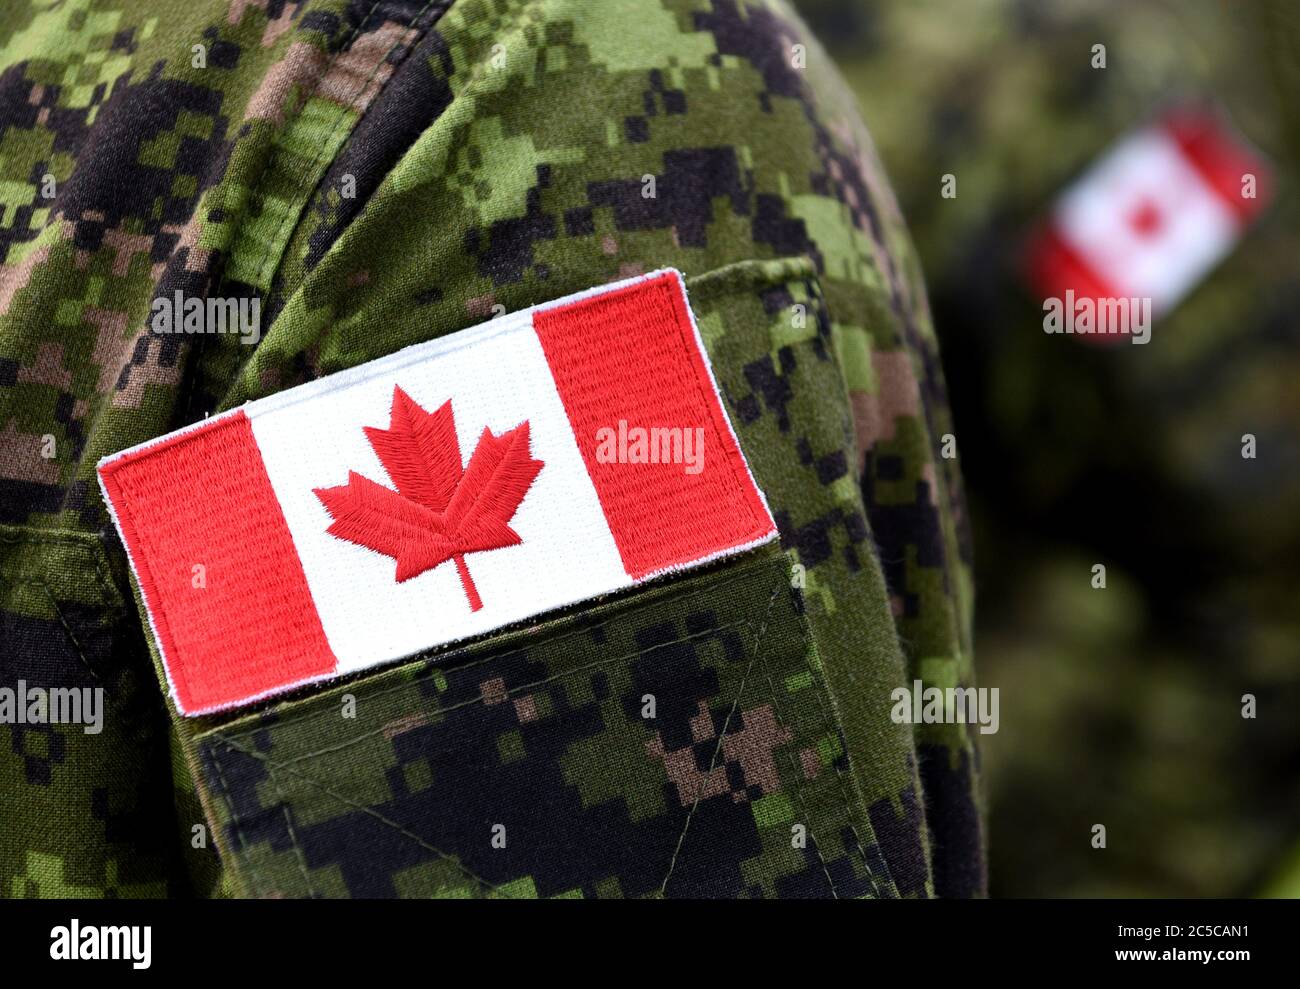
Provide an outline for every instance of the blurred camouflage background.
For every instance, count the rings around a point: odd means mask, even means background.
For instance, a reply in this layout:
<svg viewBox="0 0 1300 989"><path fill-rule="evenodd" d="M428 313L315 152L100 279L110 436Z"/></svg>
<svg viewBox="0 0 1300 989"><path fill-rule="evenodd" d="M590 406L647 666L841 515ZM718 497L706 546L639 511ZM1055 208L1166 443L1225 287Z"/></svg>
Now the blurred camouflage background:
<svg viewBox="0 0 1300 989"><path fill-rule="evenodd" d="M1300 200L1300 6L1290 0L1113 0L795 0L854 88L900 198L925 269L942 344L977 540L977 664L981 685L1001 688L1001 731L983 739L993 896L1300 896ZM1017 264L1027 233L1061 191L1114 142L1167 107L1189 102L1215 102L1275 169L1272 201L1229 256L1171 313L1156 320L1149 345L1102 347L1043 332L1042 300L1024 286ZM1091 586L1096 562L1107 566L1106 589ZM1256 458L1242 458L1242 436L1256 436ZM956 198L940 196L945 173L956 178ZM1095 824L1106 825L1106 848L1092 847ZM1245 694L1256 697L1257 717L1242 717ZM1105 67L1093 67L1097 44L1105 45Z"/></svg>

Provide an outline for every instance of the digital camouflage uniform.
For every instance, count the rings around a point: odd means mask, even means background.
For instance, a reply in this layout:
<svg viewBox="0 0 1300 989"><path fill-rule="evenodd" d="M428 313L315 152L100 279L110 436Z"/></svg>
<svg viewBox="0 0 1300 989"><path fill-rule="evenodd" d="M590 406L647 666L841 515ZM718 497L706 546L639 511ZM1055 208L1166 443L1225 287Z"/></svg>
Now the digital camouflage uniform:
<svg viewBox="0 0 1300 989"><path fill-rule="evenodd" d="M901 221L851 97L791 9L770 0L188 0L7 3L0 17L0 157L4 250L0 279L0 465L4 682L106 688L105 729L4 725L0 764L0 891L15 896L972 896L986 887L974 727L896 725L889 692L917 678L938 687L972 683L970 552L955 460L939 452L952 427L922 283ZM705 569L278 702L214 717L182 718L169 705L123 553L93 478L100 458L208 415L527 306L665 265L682 269L730 418L781 529L781 542ZM151 300L175 293L263 299L261 340L152 334L146 323Z"/></svg>
<svg viewBox="0 0 1300 989"><path fill-rule="evenodd" d="M1001 729L985 743L992 852L995 895L1239 896L1274 890L1281 862L1300 841L1300 791L1294 770L1300 747L1300 467L1300 110L1300 10L1285 0L1226 5L1212 0L1179 3L799 0L855 91L899 193L924 264L952 382L960 448L979 544L981 683L1001 689ZM1217 105L1271 163L1272 198L1229 256L1152 329L1149 345L1107 347L1043 333L1041 304L1018 270L1025 236L1064 190L1117 141L1171 105ZM1108 566L1106 591L1090 586L1095 562ZM1241 718L1243 694L1257 699L1257 718ZM1256 459L1242 459L1242 435L1256 437ZM1092 847L1092 827L1108 829L1106 851ZM945 174L955 178L955 199L940 195ZM1105 45L1106 67L1092 67L1097 44ZM1300 893L1300 867L1285 888Z"/></svg>

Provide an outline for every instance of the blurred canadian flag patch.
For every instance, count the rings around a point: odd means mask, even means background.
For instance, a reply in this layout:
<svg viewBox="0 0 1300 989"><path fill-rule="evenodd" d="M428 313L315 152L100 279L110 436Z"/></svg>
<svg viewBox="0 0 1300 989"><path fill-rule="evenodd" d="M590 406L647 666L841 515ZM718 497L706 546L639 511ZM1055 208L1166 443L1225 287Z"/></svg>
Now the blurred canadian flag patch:
<svg viewBox="0 0 1300 989"><path fill-rule="evenodd" d="M1045 223L1031 236L1025 260L1033 287L1046 299L1087 300L1099 308L1103 299L1146 300L1156 316L1172 310L1206 273L1226 255L1269 198L1270 171L1264 158L1236 134L1218 112L1201 108L1179 108L1122 139L1060 196Z"/></svg>
<svg viewBox="0 0 1300 989"><path fill-rule="evenodd" d="M770 541L777 528L747 466L721 401L679 274L668 269L519 312L260 400L102 460L99 480L131 561L177 709L188 716L238 706L303 684L351 673L490 631Z"/></svg>

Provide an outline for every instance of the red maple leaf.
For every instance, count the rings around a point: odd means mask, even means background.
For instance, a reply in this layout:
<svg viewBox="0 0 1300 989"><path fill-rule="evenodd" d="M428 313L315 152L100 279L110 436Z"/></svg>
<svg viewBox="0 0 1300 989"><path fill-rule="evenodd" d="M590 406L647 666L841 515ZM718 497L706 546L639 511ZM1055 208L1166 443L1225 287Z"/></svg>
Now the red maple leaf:
<svg viewBox="0 0 1300 989"><path fill-rule="evenodd" d="M402 583L453 558L472 610L483 607L465 561L465 554L507 547L523 541L508 524L544 463L531 457L529 421L496 437L485 427L467 465L463 467L450 399L431 415L395 385L388 429L363 427L369 441L397 490L390 489L351 470L345 485L313 489L333 521L327 531L334 536L369 548L396 560L396 580Z"/></svg>

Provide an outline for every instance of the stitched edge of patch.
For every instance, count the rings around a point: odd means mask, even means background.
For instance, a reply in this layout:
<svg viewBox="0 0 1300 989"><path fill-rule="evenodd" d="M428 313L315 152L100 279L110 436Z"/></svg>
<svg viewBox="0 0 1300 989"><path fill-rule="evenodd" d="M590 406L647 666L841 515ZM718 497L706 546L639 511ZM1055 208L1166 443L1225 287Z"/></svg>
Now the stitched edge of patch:
<svg viewBox="0 0 1300 989"><path fill-rule="evenodd" d="M398 352L246 404L102 458L97 466L97 479L110 515L122 538L131 569L139 585L147 621L160 657L172 701L181 715L196 716L245 707L274 696L326 681L366 674L425 651L449 648L531 623L546 615L601 596L589 595L555 605L475 634L466 635L397 656L376 659L361 669L328 672L298 679L228 701L186 709L179 696L172 652L166 645L167 616L128 507L114 502L107 476L125 462L153 456L194 440L194 435L240 415L249 418L299 403L377 376L390 375L403 367L480 343L532 320L537 313L569 306L659 279L676 286L697 356L713 392L715 419L720 419L750 488L760 504L765 530L750 539L692 559L648 571L625 587L610 589L615 594L667 575L695 568L769 543L780 537L765 495L755 480L728 413L687 293L684 275L674 267L663 269L598 286L516 312L486 323L404 348Z"/></svg>

